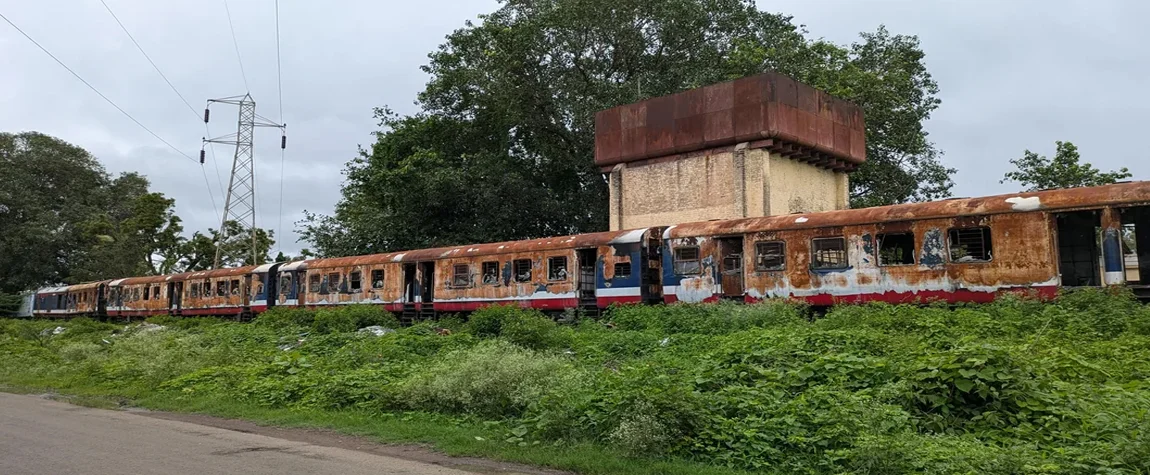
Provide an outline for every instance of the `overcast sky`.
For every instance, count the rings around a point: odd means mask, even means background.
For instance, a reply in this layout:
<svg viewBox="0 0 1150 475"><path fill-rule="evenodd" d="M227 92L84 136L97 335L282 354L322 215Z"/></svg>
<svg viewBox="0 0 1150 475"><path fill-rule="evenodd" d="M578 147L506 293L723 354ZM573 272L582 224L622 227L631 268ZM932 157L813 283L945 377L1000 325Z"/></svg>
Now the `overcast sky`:
<svg viewBox="0 0 1150 475"><path fill-rule="evenodd" d="M1129 167L1137 179L1150 179L1150 160L1139 144L1150 109L1142 84L1150 74L1149 1L989 1L937 2L918 0L850 1L759 1L760 9L791 14L815 36L846 44L883 23L894 33L919 35L930 72L940 84L942 104L926 127L948 166L957 168L955 196L974 196L1013 191L1017 186L997 183L1025 148L1051 156L1056 140L1073 141L1086 159L1102 169ZM258 225L288 234L279 244L288 253L303 247L292 231L305 210L329 214L340 196L341 170L377 128L371 108L386 105L403 114L416 111L413 100L428 79L418 68L448 33L479 14L497 9L495 1L425 0L418 2L337 0L322 2L283 0L280 7L284 118L289 136L280 213L280 160L276 130L256 130ZM198 116L206 99L241 94L245 89L222 0L105 0L195 110L191 111L165 84L97 0L0 0L0 11L131 115L188 155L197 159L204 127ZM174 198L188 232L218 226L232 150L218 145L218 163L209 152L205 169L211 194L197 162L179 155L119 113L6 24L0 22L0 132L39 131L62 138L94 153L111 172L140 171L152 181L154 189ZM247 81L261 116L278 119L273 1L233 0L229 2ZM235 109L213 106L211 134L220 135L235 132Z"/></svg>

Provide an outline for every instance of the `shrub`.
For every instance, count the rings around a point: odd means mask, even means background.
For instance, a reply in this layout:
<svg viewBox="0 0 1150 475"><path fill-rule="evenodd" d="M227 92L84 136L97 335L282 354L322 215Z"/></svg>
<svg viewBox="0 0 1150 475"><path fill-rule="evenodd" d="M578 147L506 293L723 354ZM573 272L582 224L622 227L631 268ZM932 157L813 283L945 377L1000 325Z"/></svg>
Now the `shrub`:
<svg viewBox="0 0 1150 475"><path fill-rule="evenodd" d="M554 348L568 344L570 340L565 332L551 319L537 310L520 308L516 306L487 306L472 313L464 329L477 337L502 337L522 347L539 350L549 348Z"/></svg>
<svg viewBox="0 0 1150 475"><path fill-rule="evenodd" d="M531 403L535 402L547 392L577 381L578 373L569 362L559 357L543 355L500 340L486 340L472 348L456 350L446 353L409 378L399 390L399 398L412 409L475 414L488 417L513 417L521 415Z"/></svg>
<svg viewBox="0 0 1150 475"><path fill-rule="evenodd" d="M315 311L297 307L287 307L279 306L271 309L259 314L255 320L255 324L265 326L276 328L299 327L310 327L313 325L316 315Z"/></svg>

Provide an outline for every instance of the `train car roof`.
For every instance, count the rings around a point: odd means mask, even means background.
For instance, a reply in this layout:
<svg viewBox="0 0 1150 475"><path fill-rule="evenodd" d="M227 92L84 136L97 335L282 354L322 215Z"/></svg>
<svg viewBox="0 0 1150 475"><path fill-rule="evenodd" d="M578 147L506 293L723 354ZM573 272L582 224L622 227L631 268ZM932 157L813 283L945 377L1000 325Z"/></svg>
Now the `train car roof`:
<svg viewBox="0 0 1150 475"><path fill-rule="evenodd" d="M88 290L96 288L103 284L107 284L113 281L110 280L101 280L103 281L90 282L73 285L68 287L68 291L75 291Z"/></svg>
<svg viewBox="0 0 1150 475"><path fill-rule="evenodd" d="M131 285L136 285L160 283L171 281L182 274L171 274L167 275L131 277L112 281L110 285L114 286Z"/></svg>
<svg viewBox="0 0 1150 475"><path fill-rule="evenodd" d="M62 293L67 292L70 286L53 286L51 287L44 287L37 290L34 294Z"/></svg>
<svg viewBox="0 0 1150 475"><path fill-rule="evenodd" d="M307 267L308 260L300 260L287 263L281 266L279 270L282 271L288 271L305 270Z"/></svg>
<svg viewBox="0 0 1150 475"><path fill-rule="evenodd" d="M384 263L430 261L453 258L481 256L520 252L545 251L594 247L610 244L639 243L650 228L642 228L632 230L603 232L544 238L529 240L446 247L370 255L320 259L305 261L308 269L380 264Z"/></svg>
<svg viewBox="0 0 1150 475"><path fill-rule="evenodd" d="M210 270L191 272L180 275L185 279L183 280L216 278L221 277L240 276L251 273L260 266L243 266L234 268L225 268Z"/></svg>
<svg viewBox="0 0 1150 475"><path fill-rule="evenodd" d="M929 219L986 215L1016 212L1069 210L1113 206L1132 206L1150 203L1150 181L1138 181L1091 187L1087 187L1007 194L976 198L966 198L865 208L725 220L715 220L681 224L665 228L663 239L708 236L732 235L759 232L870 224Z"/></svg>

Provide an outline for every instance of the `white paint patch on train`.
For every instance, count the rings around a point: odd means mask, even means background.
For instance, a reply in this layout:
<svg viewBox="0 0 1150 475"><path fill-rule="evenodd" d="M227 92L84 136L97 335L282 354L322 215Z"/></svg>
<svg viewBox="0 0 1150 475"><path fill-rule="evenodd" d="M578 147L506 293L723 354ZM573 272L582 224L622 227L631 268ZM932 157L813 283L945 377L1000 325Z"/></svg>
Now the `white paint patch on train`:
<svg viewBox="0 0 1150 475"><path fill-rule="evenodd" d="M941 291L946 292L953 292L962 290L976 292L991 293L1006 289L1037 287L1049 287L1059 285L1060 279L1056 276L1044 282L1024 284L999 283L992 285L970 285L965 282L944 277L939 279L924 279L912 284L902 279L894 279L875 269L862 270L852 269L837 273L844 277L847 284L806 288L796 288L783 281L774 287L762 289L748 288L746 294L756 298L772 298L805 297L820 295L845 296L868 294L894 293L915 295L921 292ZM869 278L863 279L873 283L865 284L858 284L860 275Z"/></svg>
<svg viewBox="0 0 1150 475"><path fill-rule="evenodd" d="M1012 197L1005 200L1006 202L1011 204L1014 211L1034 211L1041 208L1041 201L1039 197L1035 196L1036 197Z"/></svg>
<svg viewBox="0 0 1150 475"><path fill-rule="evenodd" d="M403 258L405 255L405 253L400 253L402 254L398 254L392 258L392 261L395 262L400 262Z"/></svg>
<svg viewBox="0 0 1150 475"><path fill-rule="evenodd" d="M630 231L609 241L609 244L634 243L639 242L648 229L647 228L643 228Z"/></svg>
<svg viewBox="0 0 1150 475"><path fill-rule="evenodd" d="M722 294L721 284L715 282L714 278L710 276L701 277L683 278L678 286L664 286L664 295L675 295L677 300L690 303L695 303L702 302L714 296Z"/></svg>
<svg viewBox="0 0 1150 475"><path fill-rule="evenodd" d="M799 223L799 224L807 222L809 219L805 217L799 216L801 217L796 218L795 223Z"/></svg>
<svg viewBox="0 0 1150 475"><path fill-rule="evenodd" d="M613 297L636 296L641 296L641 287L615 287L613 288L604 288L596 289L595 293L597 297Z"/></svg>
<svg viewBox="0 0 1150 475"><path fill-rule="evenodd" d="M671 237L671 233L673 229L677 227L678 226L673 225L669 226L664 230L662 238L664 240L669 240Z"/></svg>

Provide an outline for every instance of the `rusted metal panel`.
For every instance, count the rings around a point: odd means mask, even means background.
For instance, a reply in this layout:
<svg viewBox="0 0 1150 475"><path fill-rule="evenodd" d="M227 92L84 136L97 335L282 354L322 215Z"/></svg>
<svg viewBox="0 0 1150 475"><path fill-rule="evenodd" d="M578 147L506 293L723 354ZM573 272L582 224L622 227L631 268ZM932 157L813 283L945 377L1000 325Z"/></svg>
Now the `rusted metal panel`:
<svg viewBox="0 0 1150 475"><path fill-rule="evenodd" d="M369 303L383 305L398 312L404 304L429 302L422 293L408 292L403 265L425 262L434 262L433 300L438 311L471 311L478 305L499 302L522 304L529 301L551 301L550 305L542 308L563 308L576 305L578 285L578 256L576 251L580 249L596 249L599 259L595 266L608 264L613 274L615 262L630 262L630 256L606 252L616 245L641 243L648 231L643 229L521 241L440 248L364 256L312 260L307 262L308 277L305 301L309 305L327 305L357 303ZM384 270L384 283L378 288L369 288L366 283L358 290L342 286L334 291L322 287L332 273L345 283L353 272L360 272L362 281L367 282L373 270ZM549 279L548 259L552 257L566 257L566 279ZM531 260L531 277L523 282L518 282L513 274L514 260ZM454 285L455 265L468 265L469 276L467 285ZM484 263L495 263L498 274L494 282L483 278ZM421 266L412 280L418 284L424 278ZM321 276L321 289L311 286L314 275ZM612 278L604 266L602 275Z"/></svg>
<svg viewBox="0 0 1150 475"><path fill-rule="evenodd" d="M618 163L641 161L673 154L734 145L740 142L764 139L778 139L810 153L826 153L843 162L845 168L854 168L865 161L865 147L855 145L856 138L865 135L862 111L859 107L776 73L763 74L717 84L602 111L596 115L596 163L604 169Z"/></svg>
<svg viewBox="0 0 1150 475"><path fill-rule="evenodd" d="M958 199L867 208L729 220L720 220L681 224L667 228L668 237L678 237L745 234L773 230L806 229L943 218L987 215L1041 210L1048 211L1150 204L1150 182L1143 181L1091 187L1008 194L980 198Z"/></svg>
<svg viewBox="0 0 1150 475"><path fill-rule="evenodd" d="M235 314L249 306L251 290L251 272L259 266L243 266L245 267L229 268L180 274L173 281L184 281L181 307L184 314ZM210 292L204 292L204 284L209 284ZM227 289L221 293L221 286Z"/></svg>
<svg viewBox="0 0 1150 475"><path fill-rule="evenodd" d="M898 301L929 300L938 295L987 294L1014 288L1055 288L1058 279L1053 238L1049 224L1049 213L1030 212L986 216L926 219L889 226L870 224L825 228L760 231L746 235L744 241L745 292L748 300L771 298L798 298L825 302L862 298ZM713 265L720 257L714 239L708 236L671 238L667 240L670 254L678 247L699 246L704 270L698 275L664 277L669 283L678 280L678 287L670 286L665 292L674 300L693 302L707 301L725 293L712 275ZM994 258L986 263L958 263L950 258L946 241L946 231L955 226L985 225L991 228ZM877 234L894 231L913 232L917 250L914 265L879 265ZM811 246L814 239L842 236L846 244L848 265L842 269L819 270L811 268ZM784 270L759 271L755 268L756 242L781 241L786 244L786 262ZM674 273L674 262L667 262L670 273Z"/></svg>

